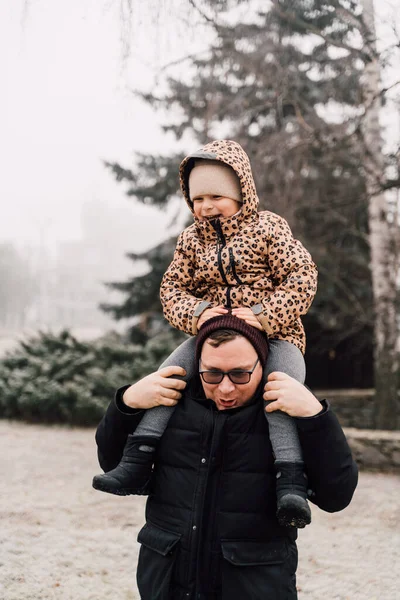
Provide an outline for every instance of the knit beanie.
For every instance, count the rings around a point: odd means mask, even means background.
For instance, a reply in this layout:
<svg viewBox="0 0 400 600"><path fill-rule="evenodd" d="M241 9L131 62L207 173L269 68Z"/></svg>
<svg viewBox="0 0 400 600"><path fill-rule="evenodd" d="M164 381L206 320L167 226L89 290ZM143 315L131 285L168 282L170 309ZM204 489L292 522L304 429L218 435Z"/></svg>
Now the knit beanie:
<svg viewBox="0 0 400 600"><path fill-rule="evenodd" d="M240 182L238 177L233 169L228 165L219 161L204 159L195 160L194 166L190 172L188 181L190 198L191 200L197 196L202 195L216 195L228 197L242 204L242 198Z"/></svg>
<svg viewBox="0 0 400 600"><path fill-rule="evenodd" d="M247 324L244 320L230 314L209 318L200 329L196 339L196 350L195 354L196 366L199 362L203 345L212 332L222 329L228 329L236 331L250 341L257 353L262 367L264 368L268 355L268 339L266 333L259 330L252 326Z"/></svg>

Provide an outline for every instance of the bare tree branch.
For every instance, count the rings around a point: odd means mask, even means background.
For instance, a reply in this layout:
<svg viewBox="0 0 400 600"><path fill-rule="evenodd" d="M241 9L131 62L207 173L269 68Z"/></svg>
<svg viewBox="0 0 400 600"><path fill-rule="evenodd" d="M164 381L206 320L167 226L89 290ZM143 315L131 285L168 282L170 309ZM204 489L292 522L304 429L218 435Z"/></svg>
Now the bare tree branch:
<svg viewBox="0 0 400 600"><path fill-rule="evenodd" d="M189 0L189 4L196 10L203 19L214 26L218 26L217 25L216 21L207 15L206 14L197 4L194 0Z"/></svg>
<svg viewBox="0 0 400 600"><path fill-rule="evenodd" d="M376 53L372 53L370 46L368 44L369 54L363 50L349 45L341 41L338 41L322 32L319 28L298 18L296 14L293 12L282 10L279 5L279 0L271 0L273 7L272 9L283 19L292 24L295 24L305 30L316 35L321 38L330 45L347 50L352 54L356 53L361 56L363 60L370 61L376 56Z"/></svg>
<svg viewBox="0 0 400 600"><path fill-rule="evenodd" d="M344 295L352 306L357 308L357 312L360 318L360 321L368 322L369 317L366 313L364 308L357 297L348 286L346 286L341 277L336 275L332 275L332 272L327 270L322 267L319 267L320 272L324 272L328 279L332 281L339 289L341 289ZM360 316L363 315L363 318ZM338 297L336 300L338 301ZM344 313L347 311L343 311Z"/></svg>

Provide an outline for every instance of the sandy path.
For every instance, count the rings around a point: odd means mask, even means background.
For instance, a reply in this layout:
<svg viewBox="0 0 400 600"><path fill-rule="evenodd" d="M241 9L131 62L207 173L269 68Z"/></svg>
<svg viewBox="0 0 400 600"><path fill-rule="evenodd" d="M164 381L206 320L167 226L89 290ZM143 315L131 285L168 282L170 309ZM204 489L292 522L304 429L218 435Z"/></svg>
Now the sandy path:
<svg viewBox="0 0 400 600"><path fill-rule="evenodd" d="M0 491L0 600L46 600L50 599L77 600L139 600L135 583L135 567L138 549L135 536L144 519L144 498L118 498L94 491L90 485L93 474L98 472L93 430L51 428L0 421L0 466L4 481ZM301 532L299 541L300 559L298 574L299 599L306 600L400 600L400 585L397 581L400 571L400 479L391 475L363 474L352 506L337 515L330 515L313 508L313 524Z"/></svg>

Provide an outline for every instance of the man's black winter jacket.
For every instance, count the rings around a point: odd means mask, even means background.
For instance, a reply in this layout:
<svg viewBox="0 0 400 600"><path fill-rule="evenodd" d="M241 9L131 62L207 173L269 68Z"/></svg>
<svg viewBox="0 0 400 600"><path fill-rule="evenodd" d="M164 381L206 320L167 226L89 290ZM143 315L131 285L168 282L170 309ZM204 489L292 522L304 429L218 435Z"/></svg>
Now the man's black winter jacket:
<svg viewBox="0 0 400 600"><path fill-rule="evenodd" d="M280 527L275 517L276 503L273 457L261 400L240 408L218 412L214 404L199 393L187 393L177 407L157 450L151 492L146 507L146 524L139 533L138 541L142 544L137 573L138 585L142 600L292 600L297 598L295 574L297 566L296 529ZM329 407L324 403L322 413L315 417L296 420L309 482L310 500L327 512L339 511L349 504L357 484L357 469L341 427ZM113 469L120 460L127 435L135 429L144 412L129 413L120 402L111 404L97 431L96 437L100 465L106 471Z"/></svg>

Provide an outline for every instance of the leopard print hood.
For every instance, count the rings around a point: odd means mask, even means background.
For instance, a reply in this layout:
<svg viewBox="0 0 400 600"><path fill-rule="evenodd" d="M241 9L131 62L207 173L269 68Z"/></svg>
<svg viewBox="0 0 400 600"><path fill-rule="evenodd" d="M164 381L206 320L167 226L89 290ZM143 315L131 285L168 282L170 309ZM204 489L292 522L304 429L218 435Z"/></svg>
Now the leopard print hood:
<svg viewBox="0 0 400 600"><path fill-rule="evenodd" d="M193 209L193 204L190 198L188 182L190 172L193 167L195 160L200 158L204 159L220 161L231 167L235 172L239 179L241 188L243 203L240 212L231 217L223 218L219 219L224 234L228 236L242 224L256 218L259 202L257 195L249 158L243 149L237 142L229 140L216 140L207 144L197 151L189 155L182 161L179 172L181 189L185 199L194 217L196 226L198 233L207 238L213 237L213 229L209 222L205 221L201 221L195 217Z"/></svg>

